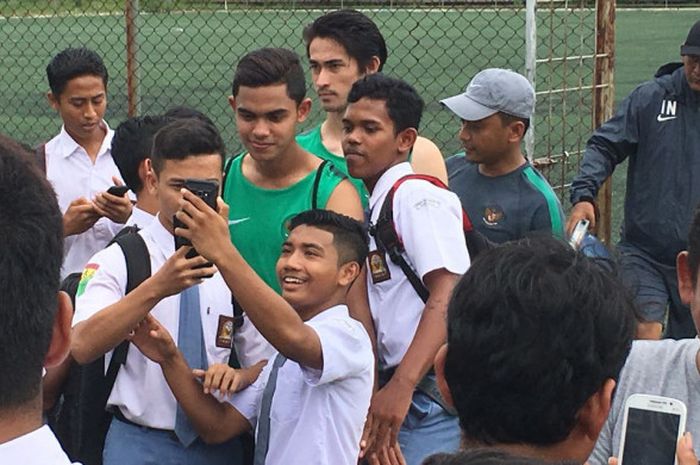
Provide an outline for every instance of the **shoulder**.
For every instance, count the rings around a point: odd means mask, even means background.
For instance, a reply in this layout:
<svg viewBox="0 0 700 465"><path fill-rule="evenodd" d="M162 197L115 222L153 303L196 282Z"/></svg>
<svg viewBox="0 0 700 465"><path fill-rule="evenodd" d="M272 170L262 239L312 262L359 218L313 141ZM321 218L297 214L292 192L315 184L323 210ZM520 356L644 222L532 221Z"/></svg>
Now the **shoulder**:
<svg viewBox="0 0 700 465"><path fill-rule="evenodd" d="M663 394L671 372L675 373L673 378L679 381L693 379L695 383L700 382L700 376L695 362L697 353L700 348L700 339L685 339L683 340L642 341L635 341L633 345L620 377L620 389L629 391L642 387L648 389L650 393Z"/></svg>
<svg viewBox="0 0 700 465"><path fill-rule="evenodd" d="M317 125L309 129L300 133L296 137L297 142L304 147L304 144L317 138L320 131L320 125Z"/></svg>
<svg viewBox="0 0 700 465"><path fill-rule="evenodd" d="M444 159L440 150L432 141L426 138L419 136L413 146L411 164L416 172L430 175L440 178L443 182L447 182L447 174Z"/></svg>
<svg viewBox="0 0 700 465"><path fill-rule="evenodd" d="M406 207L413 206L418 208L420 203L427 207L451 206L453 203L456 207L461 205L457 196L452 191L435 185L427 181L420 179L407 179L395 192L394 197L395 207ZM432 200L437 202L426 202L426 200Z"/></svg>
<svg viewBox="0 0 700 465"><path fill-rule="evenodd" d="M520 169L520 175L526 186L544 202L553 202L557 204L559 203L558 199L547 179L535 168L528 163Z"/></svg>

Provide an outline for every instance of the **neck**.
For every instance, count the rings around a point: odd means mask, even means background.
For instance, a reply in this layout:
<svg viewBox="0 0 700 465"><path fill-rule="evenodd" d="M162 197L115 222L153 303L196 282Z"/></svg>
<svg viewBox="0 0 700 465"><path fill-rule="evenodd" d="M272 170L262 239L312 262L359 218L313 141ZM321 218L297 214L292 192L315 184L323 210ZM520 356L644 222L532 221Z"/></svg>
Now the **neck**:
<svg viewBox="0 0 700 465"><path fill-rule="evenodd" d="M42 425L41 402L41 396L38 396L29 403L13 409L0 411L0 444L2 444L39 429Z"/></svg>
<svg viewBox="0 0 700 465"><path fill-rule="evenodd" d="M137 194L137 200L135 206L148 213L154 215L159 212L159 203L157 197L151 195L146 192L146 189L143 189L141 193Z"/></svg>
<svg viewBox="0 0 700 465"><path fill-rule="evenodd" d="M376 185L381 177L390 169L395 166L401 163L408 161L408 154L403 154L400 158L396 159L392 164L388 166L378 174L369 178L363 179L363 182L369 193L372 194Z"/></svg>
<svg viewBox="0 0 700 465"><path fill-rule="evenodd" d="M317 166L317 158L303 150L294 140L287 149L283 153L271 160L257 160L249 155L242 161L243 165L243 173L249 181L263 188L283 188L293 184L305 176Z"/></svg>
<svg viewBox="0 0 700 465"><path fill-rule="evenodd" d="M495 162L487 164L483 163L479 164L479 172L483 175L492 177L505 175L514 171L524 164L526 160L519 147L517 148Z"/></svg>
<svg viewBox="0 0 700 465"><path fill-rule="evenodd" d="M94 164L105 136L106 136L106 129L101 124L99 127L99 131L94 131L91 137L87 138L81 138L71 133L67 128L66 131L87 153Z"/></svg>
<svg viewBox="0 0 700 465"><path fill-rule="evenodd" d="M526 444L499 444L492 447L496 448L517 456L534 458L547 462L561 462L565 461L579 463L583 464L587 458L590 452L586 453L580 446L567 439L563 440L565 441L548 446L538 446Z"/></svg>
<svg viewBox="0 0 700 465"><path fill-rule="evenodd" d="M342 295L335 295L329 300L322 304L306 307L295 308L295 309L302 320L306 322L310 320L314 317L323 312L338 305L346 305L345 294L348 289L344 289Z"/></svg>
<svg viewBox="0 0 700 465"><path fill-rule="evenodd" d="M342 119L344 112L328 112L326 115L326 119L321 126L321 137L323 145L332 153L339 156L343 156L341 143L343 135L342 128Z"/></svg>

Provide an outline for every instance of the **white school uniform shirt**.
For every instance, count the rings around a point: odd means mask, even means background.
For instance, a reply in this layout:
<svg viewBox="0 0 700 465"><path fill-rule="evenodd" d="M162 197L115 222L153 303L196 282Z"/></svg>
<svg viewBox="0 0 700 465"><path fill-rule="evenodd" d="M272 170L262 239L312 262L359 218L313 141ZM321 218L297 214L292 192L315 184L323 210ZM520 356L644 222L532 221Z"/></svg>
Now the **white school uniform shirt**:
<svg viewBox="0 0 700 465"><path fill-rule="evenodd" d="M46 160L46 175L55 190L61 212L65 213L72 201L82 196L91 201L97 193L105 191L114 184L112 177L115 176L121 179L120 173L112 158L110 148L114 133L103 120L104 125L107 130L94 164L85 150L62 128L59 134L45 144ZM66 237L64 241L64 259L61 274L62 278L71 273L82 271L89 258L104 247L123 226L103 217L98 220L91 228L80 234Z"/></svg>
<svg viewBox="0 0 700 465"><path fill-rule="evenodd" d="M458 197L453 193L423 180L407 180L395 192L393 208L394 225L405 249L404 257L422 280L431 271L443 268L452 273L463 274L469 268L470 260L465 241L462 222L462 208ZM401 362L416 332L425 305L400 268L385 254L384 259L391 278L374 285L368 256L367 277L369 305L376 330L379 365L381 369L396 367ZM413 172L409 162L394 165L380 177L370 196L370 222L375 225L387 193L398 179ZM370 236L370 252L377 250L376 241Z"/></svg>
<svg viewBox="0 0 700 465"><path fill-rule="evenodd" d="M10 465L10 464L33 465L71 465L71 461L62 449L58 441L49 427L46 424L38 429L2 444L0 444L0 463ZM72 465L80 465L78 462Z"/></svg>
<svg viewBox="0 0 700 465"><path fill-rule="evenodd" d="M143 229L149 225L156 217L156 216L149 213L135 205L132 207L132 212L124 227L129 226L135 226L139 228L139 229Z"/></svg>
<svg viewBox="0 0 700 465"><path fill-rule="evenodd" d="M129 349L126 364L121 367L107 405L118 407L126 418L140 425L167 430L175 429L176 401L162 373L160 366L146 358L133 344ZM97 253L90 259L81 281L86 283L84 291L76 296L76 310L73 320L74 326L124 297L127 278L125 259L120 247L115 244ZM227 363L231 349L215 345L221 317L232 317L231 294L220 274L216 273L213 277L207 279L199 286L201 319L208 364ZM156 273L168 258L174 254L174 237L157 218L140 232L149 250L152 274ZM150 313L168 330L174 341L178 340L180 294L167 297L154 306ZM239 358L244 367L250 364L250 359L259 357L260 347L267 347L266 341L248 340L244 331L233 338ZM108 365L111 355L111 351L105 359L105 370Z"/></svg>
<svg viewBox="0 0 700 465"><path fill-rule="evenodd" d="M351 318L346 305L339 305L323 311L305 323L316 331L321 342L324 365L322 371L306 367L289 359L279 370L270 412L270 434L266 465L356 465L359 453L359 445L372 393L374 378L374 358L370 340L362 324ZM273 356L255 383L244 390L233 395L229 401L256 429L263 394L273 363Z"/></svg>

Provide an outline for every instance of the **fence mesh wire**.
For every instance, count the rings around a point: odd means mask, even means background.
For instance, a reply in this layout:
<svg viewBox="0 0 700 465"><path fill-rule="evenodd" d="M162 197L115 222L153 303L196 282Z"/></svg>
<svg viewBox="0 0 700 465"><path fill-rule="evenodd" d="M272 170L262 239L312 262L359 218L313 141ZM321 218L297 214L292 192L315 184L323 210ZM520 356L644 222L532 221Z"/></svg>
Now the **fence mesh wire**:
<svg viewBox="0 0 700 465"><path fill-rule="evenodd" d="M475 4L470 1L303 1L248 1L106 0L102 1L8 0L0 3L0 91L0 129L31 146L51 138L60 129L60 120L47 104L45 68L52 56L66 47L84 45L102 54L110 73L107 121L113 127L128 116L126 3L134 7L134 34L138 114L157 114L174 105L188 105L204 111L219 125L232 155L241 148L227 101L235 62L249 50L265 46L280 46L289 48L306 57L301 35L303 27L324 12L343 7L361 9L376 22L386 39L390 53L384 72L403 78L415 86L427 103L421 133L435 142L446 156L461 150L456 137L460 122L439 104L439 99L461 92L475 72L487 67L507 67L525 74L526 42L525 2L494 0L486 4ZM531 154L561 195L577 167L581 149L592 128L596 8L584 0L539 2L537 9L537 61L536 66L537 110L533 123L535 153ZM305 127L317 124L323 117L308 78L309 95L314 98L314 109Z"/></svg>

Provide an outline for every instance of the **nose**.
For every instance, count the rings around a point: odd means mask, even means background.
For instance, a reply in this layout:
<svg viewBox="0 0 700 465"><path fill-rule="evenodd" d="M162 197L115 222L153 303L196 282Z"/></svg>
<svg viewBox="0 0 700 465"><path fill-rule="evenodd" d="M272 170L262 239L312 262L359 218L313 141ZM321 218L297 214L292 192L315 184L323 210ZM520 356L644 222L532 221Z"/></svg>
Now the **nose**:
<svg viewBox="0 0 700 465"><path fill-rule="evenodd" d="M283 269L288 270L300 270L300 256L299 256L301 252L297 250L287 255L286 260L283 264Z"/></svg>
<svg viewBox="0 0 700 465"><path fill-rule="evenodd" d="M466 142L470 140L471 136L470 132L465 123L462 123L460 129L458 133L458 137L462 142Z"/></svg>
<svg viewBox="0 0 700 465"><path fill-rule="evenodd" d="M330 82L329 76L330 74L328 70L324 67L320 67L316 72L315 81L317 88L323 88L328 86Z"/></svg>
<svg viewBox="0 0 700 465"><path fill-rule="evenodd" d="M270 132L269 127L267 123L264 119L260 118L254 124L252 133L255 138L262 139L268 136Z"/></svg>
<svg viewBox="0 0 700 465"><path fill-rule="evenodd" d="M97 113L94 106L92 102L88 102L85 107L84 114L84 118L90 120L96 117Z"/></svg>
<svg viewBox="0 0 700 465"><path fill-rule="evenodd" d="M355 128L351 129L345 131L343 135L342 142L345 144L354 145L358 145L360 142L359 131Z"/></svg>

